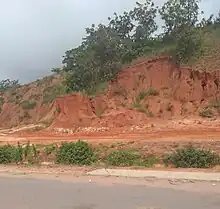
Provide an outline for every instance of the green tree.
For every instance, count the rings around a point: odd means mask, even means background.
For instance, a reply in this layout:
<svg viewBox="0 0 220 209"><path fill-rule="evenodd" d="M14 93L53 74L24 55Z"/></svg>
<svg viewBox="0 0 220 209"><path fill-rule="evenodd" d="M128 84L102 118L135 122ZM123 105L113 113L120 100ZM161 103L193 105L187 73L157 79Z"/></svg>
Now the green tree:
<svg viewBox="0 0 220 209"><path fill-rule="evenodd" d="M18 80L14 80L7 79L0 81L0 92L3 92L11 88L15 88L20 86L20 85Z"/></svg>
<svg viewBox="0 0 220 209"><path fill-rule="evenodd" d="M173 55L175 59L177 64L187 64L191 63L202 55L203 51L204 32L200 29L202 28L198 28L187 26L184 27L186 28L183 28L181 35L178 36L177 39L176 47Z"/></svg>
<svg viewBox="0 0 220 209"><path fill-rule="evenodd" d="M157 8L151 0L146 0L146 2L142 4L137 2L136 1L136 6L131 13L132 18L137 22L137 25L135 29L134 37L136 41L144 40L148 40L151 36L157 29L158 27L155 21L155 19L157 12Z"/></svg>
<svg viewBox="0 0 220 209"><path fill-rule="evenodd" d="M164 28L166 34L170 34L173 33L178 32L180 28L184 25L193 26L198 22L199 8L199 4L200 0L168 0L162 7L159 11L161 18L164 22L165 23Z"/></svg>
<svg viewBox="0 0 220 209"><path fill-rule="evenodd" d="M137 40L148 40L157 27L154 19L156 15L156 10L151 0L147 0L146 3L142 4L137 3L137 7L129 12L125 12L121 15L114 14L114 17L110 18L107 26L102 24L96 26L93 24L90 28L86 28L86 35L81 45L76 48L66 52L64 58L63 63L65 66L63 71L67 72L65 81L68 91L84 91L89 92L93 90L95 86L103 82L114 79L120 69L122 64L130 61L140 55L136 44ZM137 37L137 31L139 31L139 35Z"/></svg>

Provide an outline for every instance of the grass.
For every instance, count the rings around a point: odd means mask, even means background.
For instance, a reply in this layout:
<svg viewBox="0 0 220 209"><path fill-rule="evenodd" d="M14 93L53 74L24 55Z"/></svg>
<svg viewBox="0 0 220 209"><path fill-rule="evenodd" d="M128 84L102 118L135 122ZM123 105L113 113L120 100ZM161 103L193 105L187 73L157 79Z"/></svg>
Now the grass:
<svg viewBox="0 0 220 209"><path fill-rule="evenodd" d="M141 91L137 97L136 100L137 103L139 103L143 100L148 96L155 96L159 95L159 93L156 89L152 88L150 88L145 91Z"/></svg>
<svg viewBox="0 0 220 209"><path fill-rule="evenodd" d="M88 91L87 93L90 98L92 98L98 95L103 94L105 93L107 88L108 88L108 82L104 82L102 83L101 83L96 86Z"/></svg>
<svg viewBox="0 0 220 209"><path fill-rule="evenodd" d="M147 114L148 117L154 117L154 114L148 109L149 107L150 106L146 105L145 106L139 103L134 103L134 105L133 105L135 109L137 109L139 112Z"/></svg>
<svg viewBox="0 0 220 209"><path fill-rule="evenodd" d="M220 100L214 100L210 102L209 105L211 107L218 109L220 108Z"/></svg>
<svg viewBox="0 0 220 209"><path fill-rule="evenodd" d="M4 103L4 99L1 95L0 97L0 105L1 107Z"/></svg>
<svg viewBox="0 0 220 209"><path fill-rule="evenodd" d="M48 104L54 101L57 97L57 95L55 94L50 93L43 96L43 104Z"/></svg>
<svg viewBox="0 0 220 209"><path fill-rule="evenodd" d="M48 104L54 101L59 96L64 95L66 94L66 90L65 86L61 83L59 84L53 85L48 87L44 89L43 104Z"/></svg>
<svg viewBox="0 0 220 209"><path fill-rule="evenodd" d="M212 118L213 116L214 115L212 110L208 108L205 108L201 110L200 109L199 114L200 116L206 118Z"/></svg>
<svg viewBox="0 0 220 209"><path fill-rule="evenodd" d="M32 101L24 100L21 104L21 105L24 110L33 109L35 108L37 104L36 101Z"/></svg>

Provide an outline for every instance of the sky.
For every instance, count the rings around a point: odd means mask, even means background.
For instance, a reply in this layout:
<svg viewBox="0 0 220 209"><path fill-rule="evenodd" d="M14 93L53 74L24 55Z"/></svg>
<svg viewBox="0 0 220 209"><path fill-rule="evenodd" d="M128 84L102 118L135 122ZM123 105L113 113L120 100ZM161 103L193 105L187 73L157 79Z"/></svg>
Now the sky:
<svg viewBox="0 0 220 209"><path fill-rule="evenodd" d="M81 40L85 33L85 28L93 24L106 23L107 17L112 16L113 12L121 13L134 7L136 0L50 0L0 0L1 5L0 8L0 79L18 79L22 82L28 82L42 77L50 73L52 68L60 67L62 62L62 58L66 50L73 48L80 44ZM202 0L201 8L207 16L211 13L217 14L220 7L220 0ZM158 5L162 5L166 0L153 0ZM140 3L145 0L139 0Z"/></svg>

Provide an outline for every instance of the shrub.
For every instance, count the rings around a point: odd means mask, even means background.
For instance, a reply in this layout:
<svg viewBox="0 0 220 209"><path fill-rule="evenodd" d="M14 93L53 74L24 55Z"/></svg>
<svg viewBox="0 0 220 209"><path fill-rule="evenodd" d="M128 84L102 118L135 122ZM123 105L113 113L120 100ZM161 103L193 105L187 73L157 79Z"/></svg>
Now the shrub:
<svg viewBox="0 0 220 209"><path fill-rule="evenodd" d="M49 93L51 94L48 94L44 95L43 100L43 104L48 104L52 102L56 99L57 95L55 94Z"/></svg>
<svg viewBox="0 0 220 209"><path fill-rule="evenodd" d="M57 163L67 164L82 165L89 165L93 163L96 160L95 157L92 147L86 142L80 141L76 141L78 142L64 143L63 143L57 152L56 159Z"/></svg>
<svg viewBox="0 0 220 209"><path fill-rule="evenodd" d="M220 108L220 100L214 100L210 102L210 106L215 108L218 109Z"/></svg>
<svg viewBox="0 0 220 209"><path fill-rule="evenodd" d="M36 107L36 101L30 101L27 100L23 101L21 105L23 109L32 109Z"/></svg>
<svg viewBox="0 0 220 209"><path fill-rule="evenodd" d="M31 145L29 141L28 141L24 148L23 149L23 160L24 160L30 164L36 163L39 162L39 156L40 152L34 144Z"/></svg>
<svg viewBox="0 0 220 209"><path fill-rule="evenodd" d="M182 148L178 149L173 153L169 155L165 158L165 164L171 164L178 168L208 168L212 167L216 165L220 162L219 159L220 159L218 155L215 153L211 151L198 148L190 147L184 147L186 148Z"/></svg>
<svg viewBox="0 0 220 209"><path fill-rule="evenodd" d="M119 151L114 151L112 152L108 155L106 160L107 164L114 166L130 166L139 164L141 157L140 153L136 152L137 151L123 150L117 150Z"/></svg>
<svg viewBox="0 0 220 209"><path fill-rule="evenodd" d="M149 88L147 91L147 95L150 96L156 96L160 93L155 89L153 88Z"/></svg>
<svg viewBox="0 0 220 209"><path fill-rule="evenodd" d="M1 146L0 149L0 164L8 164L20 161L19 149L15 147L8 145L4 145L6 146Z"/></svg>
<svg viewBox="0 0 220 209"><path fill-rule="evenodd" d="M152 88L150 88L145 91L140 92L136 99L137 104L138 103L143 100L146 96L157 96L159 93L156 89Z"/></svg>
<svg viewBox="0 0 220 209"><path fill-rule="evenodd" d="M204 109L200 110L199 114L201 117L212 118L213 117L213 113L211 109L205 108L207 109Z"/></svg>
<svg viewBox="0 0 220 209"><path fill-rule="evenodd" d="M139 102L140 101L144 99L147 95L147 92L146 91L142 91L142 93L141 91L138 97Z"/></svg>
<svg viewBox="0 0 220 209"><path fill-rule="evenodd" d="M0 97L0 106L2 106L4 102L4 99L1 95Z"/></svg>
<svg viewBox="0 0 220 209"><path fill-rule="evenodd" d="M46 147L45 145L44 152L48 155L49 155L56 151L56 145L47 145Z"/></svg>

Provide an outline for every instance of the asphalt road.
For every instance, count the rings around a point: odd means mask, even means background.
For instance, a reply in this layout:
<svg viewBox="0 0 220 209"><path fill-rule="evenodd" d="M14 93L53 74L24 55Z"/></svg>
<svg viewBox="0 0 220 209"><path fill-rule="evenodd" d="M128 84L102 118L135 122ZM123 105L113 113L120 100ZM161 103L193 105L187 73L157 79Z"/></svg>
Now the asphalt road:
<svg viewBox="0 0 220 209"><path fill-rule="evenodd" d="M143 185L120 184L120 183L110 185L98 183L86 182L76 182L66 181L24 178L14 178L0 177L0 208L5 209L84 209L219 209L220 205L220 197L219 193L211 192L206 193L198 192L191 192L173 188L166 188L154 187Z"/></svg>

